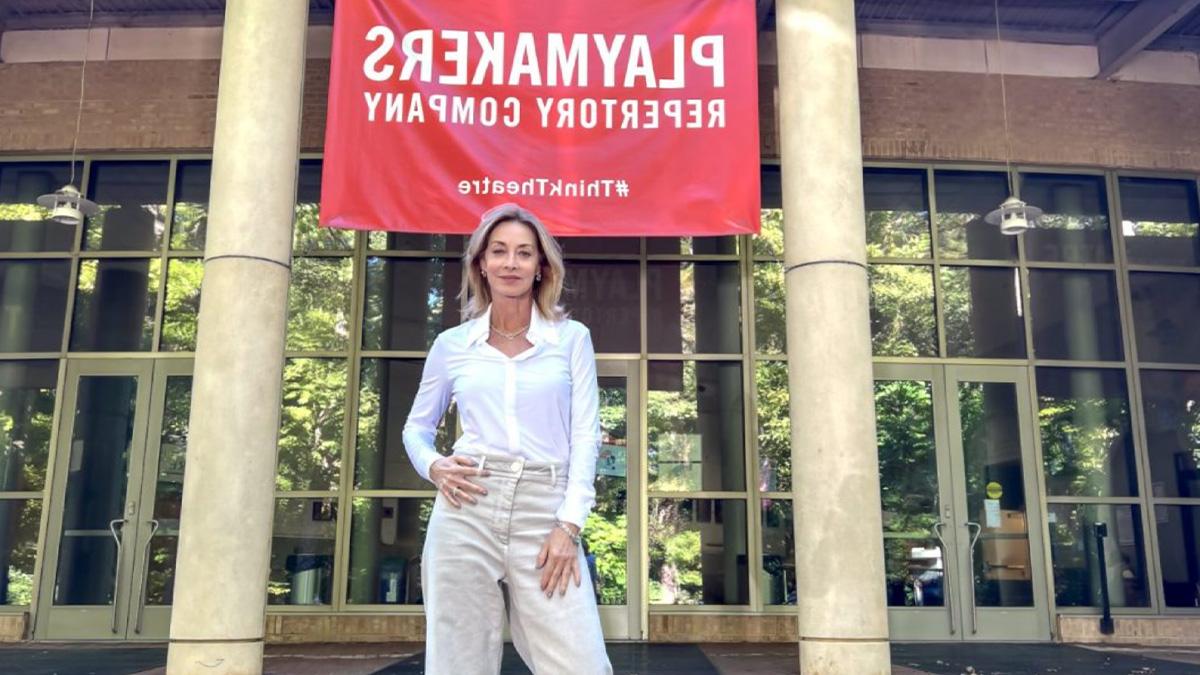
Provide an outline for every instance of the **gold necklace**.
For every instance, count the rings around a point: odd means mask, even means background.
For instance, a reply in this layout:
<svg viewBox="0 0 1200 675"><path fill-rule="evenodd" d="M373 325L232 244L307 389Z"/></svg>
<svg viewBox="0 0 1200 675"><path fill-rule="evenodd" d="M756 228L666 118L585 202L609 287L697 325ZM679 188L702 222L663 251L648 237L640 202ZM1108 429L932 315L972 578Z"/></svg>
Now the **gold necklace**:
<svg viewBox="0 0 1200 675"><path fill-rule="evenodd" d="M498 329L495 325L490 325L491 331L497 335L504 338L509 341L513 341L527 331L529 327L528 323L527 325L512 333L507 333Z"/></svg>

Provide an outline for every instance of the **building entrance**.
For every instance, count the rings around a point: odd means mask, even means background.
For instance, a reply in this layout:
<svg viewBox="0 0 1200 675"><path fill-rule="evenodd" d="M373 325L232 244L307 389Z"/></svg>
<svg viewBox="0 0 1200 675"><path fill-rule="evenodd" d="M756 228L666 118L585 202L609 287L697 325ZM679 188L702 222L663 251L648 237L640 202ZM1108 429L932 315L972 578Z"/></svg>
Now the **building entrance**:
<svg viewBox="0 0 1200 675"><path fill-rule="evenodd" d="M887 364L876 367L876 405L890 630L892 639L977 640L1044 640L1050 637L1048 600L1033 442L1034 425L1026 369L1018 367L907 365Z"/></svg>
<svg viewBox="0 0 1200 675"><path fill-rule="evenodd" d="M54 464L47 546L34 634L37 639L134 640L162 640L168 636L178 536L192 379L191 359L151 360L100 359L69 361Z"/></svg>

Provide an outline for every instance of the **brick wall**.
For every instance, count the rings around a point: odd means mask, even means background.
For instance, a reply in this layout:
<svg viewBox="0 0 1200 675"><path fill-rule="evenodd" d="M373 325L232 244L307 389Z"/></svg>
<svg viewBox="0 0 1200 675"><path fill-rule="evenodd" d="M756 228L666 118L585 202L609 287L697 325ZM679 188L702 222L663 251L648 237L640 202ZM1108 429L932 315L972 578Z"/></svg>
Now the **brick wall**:
<svg viewBox="0 0 1200 675"><path fill-rule="evenodd" d="M1015 162L1200 172L1200 86L1015 76L1007 78ZM1003 161L1004 147L998 78L979 74L867 69L860 71L864 154L873 159ZM80 143L82 151L206 151L212 144L219 63L215 61L107 61L88 64L88 92ZM40 63L0 65L0 154L39 154L69 150L74 123L77 64ZM302 148L317 151L322 146L329 61L310 59L307 70ZM774 119L776 67L760 67L761 148L765 157L777 156L778 146Z"/></svg>

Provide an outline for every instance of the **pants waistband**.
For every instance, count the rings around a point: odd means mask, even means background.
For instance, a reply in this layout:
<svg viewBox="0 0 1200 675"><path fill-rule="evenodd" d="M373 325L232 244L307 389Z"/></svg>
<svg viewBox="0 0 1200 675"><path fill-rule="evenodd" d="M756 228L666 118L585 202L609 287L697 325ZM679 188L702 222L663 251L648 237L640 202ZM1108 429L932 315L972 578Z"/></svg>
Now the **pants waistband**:
<svg viewBox="0 0 1200 675"><path fill-rule="evenodd" d="M566 480L565 462L540 462L501 453L470 451L455 451L454 455L467 457L475 460L479 463L477 468L489 470L492 474L512 477L531 474L548 476L552 483L558 483L560 478Z"/></svg>

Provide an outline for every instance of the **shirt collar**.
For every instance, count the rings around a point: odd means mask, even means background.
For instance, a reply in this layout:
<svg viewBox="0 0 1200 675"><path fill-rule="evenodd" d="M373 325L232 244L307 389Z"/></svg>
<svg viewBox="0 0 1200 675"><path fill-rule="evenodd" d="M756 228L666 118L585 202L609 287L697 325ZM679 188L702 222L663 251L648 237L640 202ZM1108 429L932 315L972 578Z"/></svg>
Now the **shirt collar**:
<svg viewBox="0 0 1200 675"><path fill-rule="evenodd" d="M529 326L526 337L532 344L536 345L544 341L550 344L557 344L559 340L559 332L557 323L546 320L537 309L536 304L533 304L531 311ZM491 310L491 304L483 314L472 320L468 335L468 344L472 346L485 341L489 335Z"/></svg>

